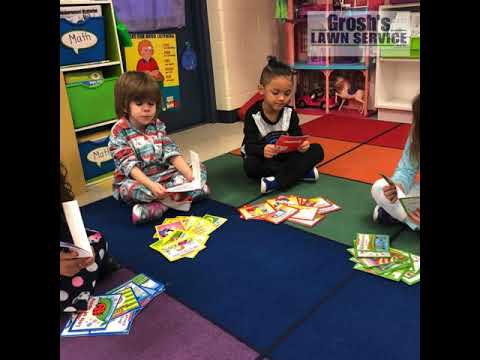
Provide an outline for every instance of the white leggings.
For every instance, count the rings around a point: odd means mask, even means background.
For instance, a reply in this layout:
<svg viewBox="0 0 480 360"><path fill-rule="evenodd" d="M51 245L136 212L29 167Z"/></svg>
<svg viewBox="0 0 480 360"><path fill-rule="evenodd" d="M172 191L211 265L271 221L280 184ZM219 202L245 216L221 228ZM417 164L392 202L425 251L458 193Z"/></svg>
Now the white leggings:
<svg viewBox="0 0 480 360"><path fill-rule="evenodd" d="M371 189L371 193L373 198L377 204L381 207L389 214L394 218L406 224L411 228L415 230L420 228L420 225L415 224L407 215L405 211L398 200L392 204L385 196L382 188L389 184L382 178L374 183ZM402 190L397 187L397 191L398 197L409 196L420 196L420 183L415 183L408 194L404 194Z"/></svg>

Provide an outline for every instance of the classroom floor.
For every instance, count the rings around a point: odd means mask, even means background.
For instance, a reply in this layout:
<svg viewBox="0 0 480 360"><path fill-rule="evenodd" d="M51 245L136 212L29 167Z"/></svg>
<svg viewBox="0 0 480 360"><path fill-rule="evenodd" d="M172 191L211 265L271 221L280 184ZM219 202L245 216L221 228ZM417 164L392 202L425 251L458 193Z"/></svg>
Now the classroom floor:
<svg viewBox="0 0 480 360"><path fill-rule="evenodd" d="M99 283L98 294L110 289L137 274L144 273L166 284L166 291L139 313L128 336L110 336L61 338L60 349L62 359L74 360L86 357L93 360L103 358L154 360L253 360L370 359L374 357L396 360L420 359L420 285L412 286L353 270L348 252L356 233L389 234L392 247L420 255L420 234L401 224L387 226L374 223L372 217L374 203L370 193L371 185L382 173L391 176L400 157L411 125L360 117L356 114L300 115L303 132L324 148L325 158L317 167L320 174L318 182L300 182L287 191L261 195L258 182L245 176L238 150L242 140L242 123L226 124L206 124L170 135L184 152L190 149L197 151L208 170L208 183L212 191L210 198L197 202L187 214L169 209L163 217L216 215L228 220L210 235L206 249L193 258L170 262L148 246L153 242L154 226L164 220L134 226L131 222L131 207L111 198L111 180L90 186L87 192L79 197L84 222L91 228L102 231L109 244L109 251L124 269L114 274L110 282ZM306 198L322 196L341 206L341 210L332 213L312 228L286 222L276 225L263 221L241 220L237 208L248 203L261 202L280 194L292 194ZM65 316L60 319L61 330L66 320Z"/></svg>
<svg viewBox="0 0 480 360"><path fill-rule="evenodd" d="M190 149L196 151L199 155L201 160L205 161L228 152L240 146L243 139L243 122L230 123L232 124L222 123L208 123L170 134L170 136L177 144L184 153ZM111 177L98 183L88 185L85 192L77 196L77 200L81 206L94 202L112 195L111 184ZM304 115L299 115L300 121L300 125L320 116L317 115Z"/></svg>

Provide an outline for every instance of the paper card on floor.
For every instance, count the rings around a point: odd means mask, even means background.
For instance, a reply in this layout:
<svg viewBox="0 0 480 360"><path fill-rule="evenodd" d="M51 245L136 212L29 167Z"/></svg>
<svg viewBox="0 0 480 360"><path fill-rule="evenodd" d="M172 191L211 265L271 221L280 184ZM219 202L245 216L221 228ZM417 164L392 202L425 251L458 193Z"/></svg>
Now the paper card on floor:
<svg viewBox="0 0 480 360"><path fill-rule="evenodd" d="M275 198L270 199L266 200L267 203L273 207L276 207L280 205L295 206L299 205L299 201L295 195L280 195Z"/></svg>
<svg viewBox="0 0 480 360"><path fill-rule="evenodd" d="M206 220L210 222L217 228L224 224L227 220L226 218L219 217L214 215L206 214L202 217Z"/></svg>
<svg viewBox="0 0 480 360"><path fill-rule="evenodd" d="M200 163L199 156L195 151L190 150L190 161L192 169L193 181L184 183L176 186L171 187L166 189L166 192L185 192L197 190L201 190L201 178Z"/></svg>
<svg viewBox="0 0 480 360"><path fill-rule="evenodd" d="M307 206L305 205L308 200L308 198L304 198L299 196L297 196L297 200L300 206Z"/></svg>
<svg viewBox="0 0 480 360"><path fill-rule="evenodd" d="M190 229L193 225L200 217L192 216L181 216L177 218L180 218L186 230L190 230Z"/></svg>
<svg viewBox="0 0 480 360"><path fill-rule="evenodd" d="M203 236L207 236L213 232L217 228L210 222L202 218L196 218L192 225L188 227L188 232L193 235Z"/></svg>
<svg viewBox="0 0 480 360"><path fill-rule="evenodd" d="M110 321L105 329L100 330L80 331L71 331L70 329L73 323L79 315L75 313L68 321L61 334L63 337L86 336L115 335L127 335L132 327L133 320L136 315L138 310L126 314Z"/></svg>
<svg viewBox="0 0 480 360"><path fill-rule="evenodd" d="M390 257L390 249L389 236L380 234L368 234L358 233L355 242L354 240L355 256L358 257Z"/></svg>
<svg viewBox="0 0 480 360"><path fill-rule="evenodd" d="M410 214L420 208L420 196L416 196L418 197L407 197L399 198L399 200L403 208L407 214Z"/></svg>
<svg viewBox="0 0 480 360"><path fill-rule="evenodd" d="M413 285L419 282L420 280L420 257L412 254L410 254L412 264L411 268L406 271L403 275L401 280L409 285Z"/></svg>
<svg viewBox="0 0 480 360"><path fill-rule="evenodd" d="M194 235L189 233L198 243L205 246L204 248L202 249L196 250L186 255L185 256L185 257L190 258L195 258L197 254L201 251L206 248L206 244L209 238L209 236L207 235L202 235L204 236L198 235Z"/></svg>
<svg viewBox="0 0 480 360"><path fill-rule="evenodd" d="M307 199L306 200L302 205L305 206L320 208L326 208L332 206L332 203L322 197L315 197Z"/></svg>
<svg viewBox="0 0 480 360"><path fill-rule="evenodd" d="M180 238L174 241L170 241L164 245L158 241L154 243L149 245L153 249L160 252L163 255L170 261L174 261L179 259L183 257L187 254L196 250L200 250L205 248L205 245L201 245L193 238L187 235L183 232L178 230L174 234L175 238Z"/></svg>
<svg viewBox="0 0 480 360"><path fill-rule="evenodd" d="M305 220L297 219L293 217L290 217L287 221L306 226L311 227L315 226L315 225L326 217L327 216L318 213L314 216L316 217L312 220Z"/></svg>
<svg viewBox="0 0 480 360"><path fill-rule="evenodd" d="M113 319L117 318L137 309L141 308L141 305L136 297L134 292L132 288L128 287L120 292L121 298L112 316L112 320Z"/></svg>
<svg viewBox="0 0 480 360"><path fill-rule="evenodd" d="M274 223L274 224L278 224L284 221L290 217L294 214L296 214L299 210L295 208L287 206L282 204L282 205L277 206L275 212L272 213L264 216L263 220Z"/></svg>
<svg viewBox="0 0 480 360"><path fill-rule="evenodd" d="M154 280L148 276L142 273L139 274L132 278L132 282L137 285L144 289L146 291L151 295L157 295L165 290L165 284L161 282Z"/></svg>
<svg viewBox="0 0 480 360"><path fill-rule="evenodd" d="M398 271L390 273L382 274L378 274L373 271L373 270L366 268L362 265L357 263L353 268L360 271L366 272L370 274L382 277L391 280L396 281L400 281L403 273L403 271Z"/></svg>
<svg viewBox="0 0 480 360"><path fill-rule="evenodd" d="M185 230L184 226L183 226L182 222L178 221L167 224L156 225L155 228L156 232L154 238L162 239L166 238L168 234L169 234L175 230L179 229L180 230Z"/></svg>
<svg viewBox="0 0 480 360"><path fill-rule="evenodd" d="M273 207L267 203L260 203L256 204L251 204L245 205L239 208L238 209L238 210L245 220L248 220L258 218L256 219L261 218L266 215L274 212L275 211Z"/></svg>
<svg viewBox="0 0 480 360"><path fill-rule="evenodd" d="M142 307L144 307L150 302L153 297L152 294L147 291L143 288L136 284L131 280L130 280L125 283L107 292L106 294L120 294L123 290L127 288L131 288L133 291L137 299Z"/></svg>
<svg viewBox="0 0 480 360"><path fill-rule="evenodd" d="M70 327L70 331L100 330L106 328L121 298L121 295L104 295L100 296L91 296L88 301L88 307L86 311L79 313Z"/></svg>
<svg viewBox="0 0 480 360"><path fill-rule="evenodd" d="M322 214L326 214L337 211L342 209L340 206L332 202L330 201L332 200L326 200L329 201L331 204L332 205L319 208L318 209L318 213Z"/></svg>
<svg viewBox="0 0 480 360"><path fill-rule="evenodd" d="M309 221L314 220L318 210L317 208L313 207L296 206L293 208L300 210L291 217L298 220L307 220Z"/></svg>
<svg viewBox="0 0 480 360"><path fill-rule="evenodd" d="M93 257L93 253L88 238L81 214L78 203L75 199L74 201L63 202L62 205L66 221L72 237L74 245L78 248L76 249L79 258L89 257Z"/></svg>

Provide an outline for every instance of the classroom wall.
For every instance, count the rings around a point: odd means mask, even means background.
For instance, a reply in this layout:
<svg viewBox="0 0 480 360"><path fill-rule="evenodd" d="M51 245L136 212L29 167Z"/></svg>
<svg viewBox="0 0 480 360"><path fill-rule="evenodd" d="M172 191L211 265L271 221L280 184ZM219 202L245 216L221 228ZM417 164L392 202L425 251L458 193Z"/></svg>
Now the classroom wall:
<svg viewBox="0 0 480 360"><path fill-rule="evenodd" d="M207 0L208 16L216 102L217 110L227 111L237 109L242 105L256 92L261 71L266 63L266 56L271 54L279 57L279 34L280 26L274 18L275 10L275 1L271 0Z"/></svg>

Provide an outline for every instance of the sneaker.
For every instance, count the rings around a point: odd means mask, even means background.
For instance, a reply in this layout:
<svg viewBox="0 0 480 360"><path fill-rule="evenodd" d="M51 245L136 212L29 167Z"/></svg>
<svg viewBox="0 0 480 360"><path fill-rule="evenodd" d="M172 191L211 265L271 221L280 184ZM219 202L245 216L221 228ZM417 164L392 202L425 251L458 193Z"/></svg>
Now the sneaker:
<svg viewBox="0 0 480 360"><path fill-rule="evenodd" d="M159 202L155 201L155 202L139 204L135 204L132 209L132 222L135 224L139 224L154 220L161 218L168 208L168 207L163 204Z"/></svg>
<svg viewBox="0 0 480 360"><path fill-rule="evenodd" d="M309 170L305 176L304 176L303 180L306 181L314 181L318 180L319 176L319 175L318 171L316 167L312 168L314 169Z"/></svg>
<svg viewBox="0 0 480 360"><path fill-rule="evenodd" d="M401 223L400 221L394 218L389 214L381 207L377 205L374 210L373 215L373 220L375 223L388 225L391 224L397 224Z"/></svg>
<svg viewBox="0 0 480 360"><path fill-rule="evenodd" d="M278 189L280 185L276 179L272 176L268 177L262 177L260 183L260 189L263 194L271 192Z"/></svg>

